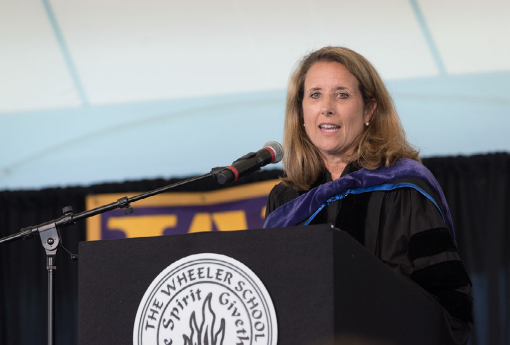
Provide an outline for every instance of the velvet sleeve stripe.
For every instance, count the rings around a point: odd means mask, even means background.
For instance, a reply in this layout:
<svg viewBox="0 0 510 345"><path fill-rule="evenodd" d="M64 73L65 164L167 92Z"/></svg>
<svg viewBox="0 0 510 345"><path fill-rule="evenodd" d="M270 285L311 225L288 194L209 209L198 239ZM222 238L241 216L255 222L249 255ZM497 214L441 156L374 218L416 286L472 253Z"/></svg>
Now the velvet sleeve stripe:
<svg viewBox="0 0 510 345"><path fill-rule="evenodd" d="M449 230L444 227L431 229L414 235L410 238L409 244L408 257L411 261L424 257L435 255L444 252L454 252L457 250Z"/></svg>
<svg viewBox="0 0 510 345"><path fill-rule="evenodd" d="M451 316L456 317L464 321L469 322L473 322L473 301L472 297L464 293L458 291L446 290L439 290L430 292L438 298L438 302L448 311Z"/></svg>
<svg viewBox="0 0 510 345"><path fill-rule="evenodd" d="M444 261L413 272L410 277L413 280L428 291L436 290L457 289L472 284L463 264L461 261Z"/></svg>

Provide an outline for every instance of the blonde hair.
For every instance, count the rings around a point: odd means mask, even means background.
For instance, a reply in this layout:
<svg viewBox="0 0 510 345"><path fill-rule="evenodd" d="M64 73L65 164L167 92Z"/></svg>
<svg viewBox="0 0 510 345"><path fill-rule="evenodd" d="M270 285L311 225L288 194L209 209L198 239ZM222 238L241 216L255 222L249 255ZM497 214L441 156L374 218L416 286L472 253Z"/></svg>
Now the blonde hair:
<svg viewBox="0 0 510 345"><path fill-rule="evenodd" d="M287 92L284 131L284 153L283 164L285 176L281 178L284 184L291 186L299 190L309 190L311 186L325 169L324 160L321 154L309 138L303 126L304 121L302 104L306 74L313 64L317 62L338 62L345 66L357 79L365 107L375 100L376 106L369 125L360 136L353 153L343 159L350 163L354 162L357 167L374 170L382 166L391 166L398 160L402 158L409 158L420 161L418 152L407 142L404 131L390 95L375 68L361 55L347 48L329 46L310 53L303 58L290 78Z"/></svg>

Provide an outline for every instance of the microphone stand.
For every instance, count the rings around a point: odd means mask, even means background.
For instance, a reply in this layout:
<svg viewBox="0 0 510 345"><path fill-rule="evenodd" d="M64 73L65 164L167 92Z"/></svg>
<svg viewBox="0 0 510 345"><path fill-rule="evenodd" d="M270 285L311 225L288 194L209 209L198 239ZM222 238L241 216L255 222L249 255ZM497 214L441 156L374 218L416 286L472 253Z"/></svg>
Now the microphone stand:
<svg viewBox="0 0 510 345"><path fill-rule="evenodd" d="M125 196L112 203L90 210L75 214L74 215L72 207L68 206L63 208L63 215L57 219L52 220L38 225L22 228L20 232L0 239L0 245L22 239L26 240L32 238L38 233L46 253L47 260L48 282L48 310L47 314L48 318L48 345L54 345L54 306L55 302L54 289L54 273L56 269L55 260L58 247L62 247L66 252L71 253L62 246L62 240L60 234L60 229L74 224L78 221L86 219L86 218L119 208L123 208L126 215L134 212L129 204L167 191L176 187L184 185L210 177L217 179L218 174L226 168L220 167L218 168L213 168L210 173L188 179L147 192L130 198ZM70 255L73 260L77 260L77 255Z"/></svg>

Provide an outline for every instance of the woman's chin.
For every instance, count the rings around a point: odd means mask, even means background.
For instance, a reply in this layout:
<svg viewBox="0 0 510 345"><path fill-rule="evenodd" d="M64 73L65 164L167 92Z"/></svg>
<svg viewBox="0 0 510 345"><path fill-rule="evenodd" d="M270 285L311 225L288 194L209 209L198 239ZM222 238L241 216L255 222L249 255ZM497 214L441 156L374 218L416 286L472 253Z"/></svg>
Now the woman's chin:
<svg viewBox="0 0 510 345"><path fill-rule="evenodd" d="M326 156L333 157L340 157L343 155L343 151L340 148L336 147L320 147L319 149L322 154Z"/></svg>

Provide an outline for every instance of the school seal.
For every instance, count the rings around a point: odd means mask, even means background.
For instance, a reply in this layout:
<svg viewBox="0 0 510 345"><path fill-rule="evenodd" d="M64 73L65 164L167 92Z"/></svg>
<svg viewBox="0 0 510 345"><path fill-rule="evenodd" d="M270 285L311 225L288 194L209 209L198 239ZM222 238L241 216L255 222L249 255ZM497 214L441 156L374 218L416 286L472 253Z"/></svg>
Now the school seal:
<svg viewBox="0 0 510 345"><path fill-rule="evenodd" d="M277 321L273 304L265 287L257 276L245 265L227 256L209 253L203 253L182 258L169 266L159 274L146 291L139 305L135 321L133 335L133 345L193 345L197 344L218 345L243 344L258 345L277 345Z"/></svg>

